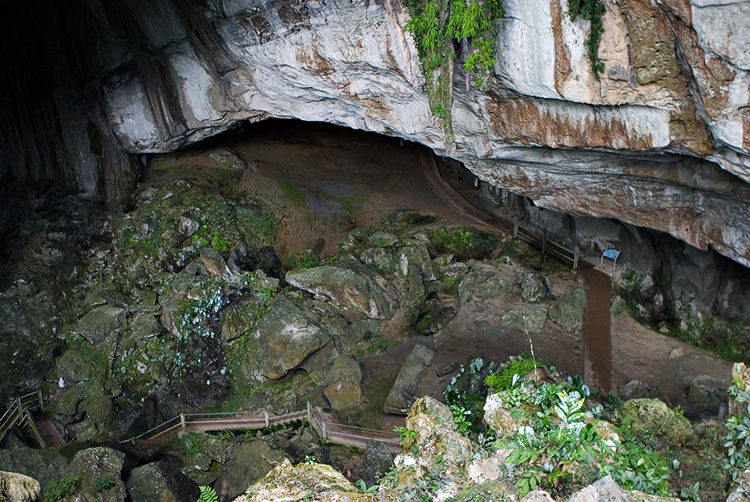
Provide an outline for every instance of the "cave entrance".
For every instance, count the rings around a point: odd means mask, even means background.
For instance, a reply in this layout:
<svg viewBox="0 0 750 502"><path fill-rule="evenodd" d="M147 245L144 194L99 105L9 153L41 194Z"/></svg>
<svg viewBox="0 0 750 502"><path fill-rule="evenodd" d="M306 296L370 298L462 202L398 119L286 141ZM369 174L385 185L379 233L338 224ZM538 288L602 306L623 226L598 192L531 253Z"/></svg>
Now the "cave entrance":
<svg viewBox="0 0 750 502"><path fill-rule="evenodd" d="M397 227L399 222L418 223L425 229L452 226L477 225L477 218L456 208L445 194L435 190L435 182L450 183L455 194L472 204L483 205L494 191L496 211L523 214L547 228L558 226L564 231L585 229L598 236L603 228L614 237L636 233L632 248L643 245L636 239L638 230L607 220L574 220L567 215L532 206L526 198L506 193L501 194L479 181L459 163L434 157L428 148L392 137L325 124L286 120L269 120L254 124L247 124L199 143L189 149L153 157L145 177L149 183L186 178L213 188L224 187L227 197L253 202L277 215L275 222L278 230L273 248L287 268L292 268L308 257L320 261L341 253L339 245L357 231L365 235L379 228ZM478 356L497 361L529 350L529 339L521 329L509 329L503 315L522 303L516 290L502 299L459 305L455 296L442 295L441 302L456 302L458 314L446 329L430 337L416 336L414 320L402 319L385 329L383 350L360 358L365 393L373 392L395 376L415 343L423 343L438 349L436 359L417 393L439 397L457 364ZM614 388L635 377L661 387L674 403L686 407L683 379L674 375L709 373L725 375L728 364L704 357L686 346L684 350L692 356L670 360L670 352L679 342L642 327L629 317L613 317L618 338L612 341L612 383ZM584 350L581 330L545 321L544 329L531 335L536 356L571 374L584 374ZM555 275L547 310L569 291L582 286L577 275L569 272ZM521 274L546 271L539 269L517 272ZM242 164L238 170L234 157Z"/></svg>
<svg viewBox="0 0 750 502"><path fill-rule="evenodd" d="M432 154L426 147L384 135L356 130L324 123L311 123L294 120L271 119L258 123L244 125L201 142L186 150L153 157L146 175L147 180L170 179L174 176L197 177L224 168L236 177L235 189L265 202L283 214L275 247L283 262L285 256L310 254L318 258L327 258L338 253L338 245L355 227L365 231L390 220L420 218L425 222L440 221L442 225L466 225L474 223L472 219L458 213L430 188L431 181L426 178L426 162L432 162ZM226 155L236 154L248 167L240 173L232 173Z"/></svg>

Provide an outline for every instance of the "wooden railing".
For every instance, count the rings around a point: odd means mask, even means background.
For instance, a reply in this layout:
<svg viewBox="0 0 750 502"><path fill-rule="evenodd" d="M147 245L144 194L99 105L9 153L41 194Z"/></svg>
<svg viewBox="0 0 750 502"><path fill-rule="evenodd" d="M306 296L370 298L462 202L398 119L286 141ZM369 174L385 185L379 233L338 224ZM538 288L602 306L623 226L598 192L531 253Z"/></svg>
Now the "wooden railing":
<svg viewBox="0 0 750 502"><path fill-rule="evenodd" d="M255 412L193 414L181 414L137 436L121 441L121 443L131 443L143 448L147 448L176 435L186 432L198 432L232 430L257 430L299 421L306 421L318 434L325 441L353 446L364 447L369 439L384 443L393 453L401 452L399 433L369 429L341 424L333 421L331 416L308 402L307 409L280 415L273 416L267 411Z"/></svg>
<svg viewBox="0 0 750 502"><path fill-rule="evenodd" d="M549 239L546 229L540 235L520 226L517 216L513 222L513 238L535 247L541 251L543 262L547 254L566 264L570 264L572 270L577 270L579 266L579 260L580 250L579 246L575 246L574 249L570 249Z"/></svg>
<svg viewBox="0 0 750 502"><path fill-rule="evenodd" d="M0 441L2 441L9 431L16 426L23 427L27 427L34 438L42 448L46 446L46 442L39 431L31 414L34 410L44 409L44 402L41 390L24 395L15 399L7 410L0 419Z"/></svg>

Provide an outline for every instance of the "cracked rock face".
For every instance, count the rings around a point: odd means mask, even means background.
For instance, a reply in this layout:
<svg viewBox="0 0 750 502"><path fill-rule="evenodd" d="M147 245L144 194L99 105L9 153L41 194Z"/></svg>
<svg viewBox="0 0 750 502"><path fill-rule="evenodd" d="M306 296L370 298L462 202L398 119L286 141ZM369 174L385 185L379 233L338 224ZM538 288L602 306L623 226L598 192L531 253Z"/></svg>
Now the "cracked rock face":
<svg viewBox="0 0 750 502"><path fill-rule="evenodd" d="M172 0L94 1L57 8L51 0L12 6L3 26L8 48L2 55L2 66L17 69L2 76L0 105L10 112L0 120L0 173L30 180L52 180L91 195L111 199L125 197L138 175L138 154L173 150L225 130L242 121L258 121L270 117L320 121L394 135L421 143L463 162L483 180L532 198L538 205L566 212L612 218L665 231L702 249L710 247L750 267L750 4L715 0L625 0L605 3L604 32L599 54L606 68L599 81L592 74L586 51L589 22L570 19L566 0L504 0L507 18L499 23L495 72L486 90L466 89L458 66L452 106L453 136L445 134L440 120L431 115L414 41L403 29L409 15L399 0L340 1ZM55 14L39 19L39 8Z"/></svg>

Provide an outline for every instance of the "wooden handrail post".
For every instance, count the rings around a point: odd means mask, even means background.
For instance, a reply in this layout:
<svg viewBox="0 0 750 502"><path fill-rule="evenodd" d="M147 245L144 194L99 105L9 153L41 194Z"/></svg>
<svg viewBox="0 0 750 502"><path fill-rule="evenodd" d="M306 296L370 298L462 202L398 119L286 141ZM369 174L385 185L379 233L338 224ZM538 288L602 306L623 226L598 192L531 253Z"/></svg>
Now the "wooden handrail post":
<svg viewBox="0 0 750 502"><path fill-rule="evenodd" d="M324 440L327 440L327 424L326 420L322 420L321 422L322 428L322 435Z"/></svg>
<svg viewBox="0 0 750 502"><path fill-rule="evenodd" d="M38 390L38 395L40 406L41 411L45 411L43 397L41 389Z"/></svg>
<svg viewBox="0 0 750 502"><path fill-rule="evenodd" d="M579 259L579 253L580 251L579 246L575 246L574 251L573 267L573 271L575 271L578 269Z"/></svg>
<svg viewBox="0 0 750 502"><path fill-rule="evenodd" d="M187 429L186 428L186 421L184 413L181 413L180 416L180 422L181 428L183 433L185 433Z"/></svg>
<svg viewBox="0 0 750 502"><path fill-rule="evenodd" d="M266 410L264 410L264 415L265 427L268 428L269 426L269 412Z"/></svg>
<svg viewBox="0 0 750 502"><path fill-rule="evenodd" d="M513 228L513 239L517 239L518 238L518 234L519 224L518 216L516 216L514 217Z"/></svg>
<svg viewBox="0 0 750 502"><path fill-rule="evenodd" d="M307 401L307 417L308 421L311 421L312 419L312 405L310 401Z"/></svg>

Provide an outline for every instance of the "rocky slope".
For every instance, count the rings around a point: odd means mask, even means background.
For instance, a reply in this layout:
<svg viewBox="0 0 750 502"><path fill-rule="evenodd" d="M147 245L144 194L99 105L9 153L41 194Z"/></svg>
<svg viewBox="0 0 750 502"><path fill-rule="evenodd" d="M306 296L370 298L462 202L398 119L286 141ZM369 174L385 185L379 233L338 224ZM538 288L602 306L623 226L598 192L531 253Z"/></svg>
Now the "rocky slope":
<svg viewBox="0 0 750 502"><path fill-rule="evenodd" d="M711 248L749 266L750 149L748 17L746 3L677 0L605 2L604 33L598 54L605 68L597 81L586 56L588 21L571 19L565 0L505 1L507 17L499 22L493 76L482 88L464 89L462 69L456 65L454 93L450 109L452 134L446 134L441 119L432 116L413 38L403 31L409 12L399 0L306 2L294 1L177 2L172 0L71 3L63 8L48 0L9 4L2 31L7 48L0 64L16 71L4 73L2 107L10 111L0 123L0 171L30 181L51 180L85 193L114 200L128 195L140 169L137 154L174 150L243 122L273 117L322 121L389 134L422 143L465 162L481 179L532 198L538 205L571 213L607 217L666 231L702 249ZM41 20L38 11L50 12Z"/></svg>

